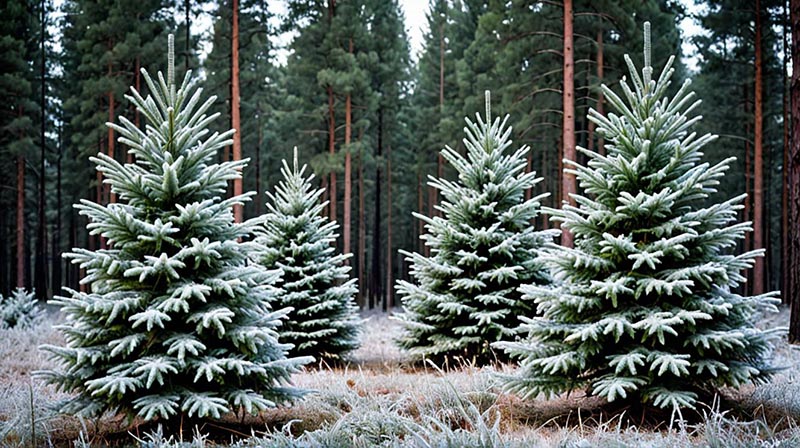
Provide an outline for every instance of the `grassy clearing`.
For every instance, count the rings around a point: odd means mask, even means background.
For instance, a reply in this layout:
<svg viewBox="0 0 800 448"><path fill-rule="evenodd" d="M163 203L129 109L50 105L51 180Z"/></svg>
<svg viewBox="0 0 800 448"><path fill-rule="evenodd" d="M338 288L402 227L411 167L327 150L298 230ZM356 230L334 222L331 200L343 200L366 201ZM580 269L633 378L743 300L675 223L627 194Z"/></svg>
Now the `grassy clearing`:
<svg viewBox="0 0 800 448"><path fill-rule="evenodd" d="M207 424L193 432L181 432L135 422L131 425L119 417L107 416L89 421L55 414L48 407L65 396L29 377L33 370L49 367L48 361L35 349L41 343L61 343L60 337L52 328L53 318L31 331L9 330L0 331L0 446L193 446L284 447L307 446L401 446L424 447L493 446L626 447L630 446L673 447L691 446L726 447L800 447L800 350L783 343L776 353L780 365L787 367L770 384L726 392L720 401L679 423L670 424L670 415L645 415L631 419L632 410L612 410L595 399L578 393L552 400L524 400L501 392L495 385L492 368L478 369L465 364L441 369L431 365L412 366L392 342L399 329L394 322L379 314L369 317L363 347L354 354L348 367L318 366L294 377L297 385L318 391L295 406L276 409L255 417L231 416L218 424ZM782 315L764 324L771 327L784 324L789 317Z"/></svg>

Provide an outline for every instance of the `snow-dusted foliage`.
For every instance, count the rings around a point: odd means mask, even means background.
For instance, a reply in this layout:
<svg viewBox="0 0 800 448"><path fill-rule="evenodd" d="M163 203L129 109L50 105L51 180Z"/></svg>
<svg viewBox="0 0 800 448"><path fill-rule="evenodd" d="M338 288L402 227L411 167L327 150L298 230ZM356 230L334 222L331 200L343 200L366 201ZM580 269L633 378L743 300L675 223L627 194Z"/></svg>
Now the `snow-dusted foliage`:
<svg viewBox="0 0 800 448"><path fill-rule="evenodd" d="M160 72L155 80L142 70L151 95L144 99L134 88L127 97L148 122L143 131L122 116L119 125L109 123L133 156L135 162L123 165L102 153L93 159L118 200L105 206L84 200L76 207L89 218L91 234L105 237L108 248L95 251L76 249L66 255L88 272L81 282L92 292L68 291L70 295L53 300L66 314L66 323L58 327L67 339L66 347L42 346L62 368L37 373L75 396L59 406L62 412L84 415L118 412L146 419L218 418L231 411L253 413L302 396L304 391L289 386L290 375L311 359L285 357L289 346L278 341L277 329L286 311L270 311L277 274L247 261L257 245L238 242L251 234L252 224L235 224L232 209L249 195L225 199L227 181L238 178L246 161L216 163L218 149L230 143L233 130L209 135L208 126L219 114L206 115L215 98L202 101L202 93L188 72L179 88L174 85L172 39L170 35L169 68L166 80Z"/></svg>
<svg viewBox="0 0 800 448"><path fill-rule="evenodd" d="M321 212L327 203L319 200L325 189L314 189L312 185L313 174L305 176L306 165L299 169L295 147L292 169L284 159L282 170L283 179L276 187L275 193L268 193L268 212L263 218L263 225L256 230L256 243L263 246L257 260L268 269L282 271L283 275L276 285L280 290L275 301L277 307L293 307L287 320L279 330L281 341L295 345L290 353L294 355L311 355L324 359L338 359L344 354L357 348L362 324L354 298L357 292L356 279L350 279L348 274L351 269L346 262L353 254L337 254L335 246L337 223L326 218Z"/></svg>
<svg viewBox="0 0 800 448"><path fill-rule="evenodd" d="M701 148L716 136L699 136L690 129L702 117L690 115L698 103L687 80L672 99L666 95L672 73L671 59L657 80L651 79L648 24L645 28L645 64L641 77L627 56L633 88L623 79L620 96L603 85L604 93L615 112L604 117L592 109L590 117L606 140L608 155L580 149L589 158L588 166L571 163L585 195L575 195L577 205L547 211L575 236L575 249L553 246L543 256L561 283L555 290L532 285L521 288L529 300L535 300L543 317L526 319L522 329L530 334L530 340L497 344L522 363L517 374L505 377L507 389L525 396L548 395L583 387L609 401L625 400L670 409L690 408L721 386L738 386L746 382L767 380L774 370L769 363L775 331L761 331L754 326L753 317L762 310L775 310L775 294L745 297L732 291L745 280L741 272L752 266L762 250L733 255L737 242L751 229L749 222L735 222L744 195L707 206L707 201L731 160L712 165L702 162Z"/></svg>
<svg viewBox="0 0 800 448"><path fill-rule="evenodd" d="M38 305L35 295L35 291L26 292L24 288L17 288L7 297L0 296L0 329L29 328L40 322L44 315L44 309Z"/></svg>
<svg viewBox="0 0 800 448"><path fill-rule="evenodd" d="M506 120L491 120L489 95L487 91L485 120L476 113L477 121L466 120L465 157L448 146L441 153L459 174L456 181L432 178L429 184L441 192L443 200L438 207L443 216L428 217L418 214L413 215L426 223L427 234L423 236L431 256L404 252L411 265L412 281L397 281L397 291L401 296L405 312L397 316L406 329L404 335L399 341L399 345L419 357L461 356L481 362L494 360L496 355L489 346L493 342L513 337L519 324L519 316L532 316L536 310L534 301L523 297L517 288L524 284L550 285L551 280L547 271L538 259L540 248L559 231L536 231L531 224L540 211L540 201L546 194L527 199L524 194L541 180L532 172L526 173L528 147L524 146L514 151L509 151L511 129L505 126Z"/></svg>

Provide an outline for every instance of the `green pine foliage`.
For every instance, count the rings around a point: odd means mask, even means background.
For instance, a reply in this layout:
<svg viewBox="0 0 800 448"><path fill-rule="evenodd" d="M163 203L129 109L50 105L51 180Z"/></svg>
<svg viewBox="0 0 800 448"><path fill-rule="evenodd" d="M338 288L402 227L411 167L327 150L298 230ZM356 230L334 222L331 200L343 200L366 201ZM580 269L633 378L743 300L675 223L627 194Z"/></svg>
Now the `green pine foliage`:
<svg viewBox="0 0 800 448"><path fill-rule="evenodd" d="M0 293L0 330L5 329L24 329L33 327L43 319L45 312L37 303L34 290L28 293L22 288L16 288L11 295L4 297Z"/></svg>
<svg viewBox="0 0 800 448"><path fill-rule="evenodd" d="M581 387L609 401L619 400L674 409L693 408L700 397L708 397L721 387L768 380L774 369L769 362L775 331L761 331L754 326L754 317L764 310L775 310L775 294L747 297L733 291L745 280L742 274L764 250L730 254L750 229L750 222L736 223L744 195L707 205L731 160L712 165L702 162L702 147L716 138L710 134L699 136L691 129L702 117L690 115L699 104L686 81L673 97L666 96L672 72L670 59L659 78L653 81L649 58L649 25L645 26L645 62L641 77L631 60L627 58L633 88L623 79L621 96L604 86L603 91L615 112L604 116L592 110L590 116L608 143L608 156L581 149L589 160L588 165L571 164L585 194L575 196L578 205L547 211L575 236L575 249L551 246L543 257L561 283L555 290L531 284L521 288L528 300L535 301L543 318L525 320L521 328L531 336L528 341L497 344L522 363L518 373L504 377L506 389L528 397L540 394L551 395Z"/></svg>
<svg viewBox="0 0 800 448"><path fill-rule="evenodd" d="M188 72L179 88L174 83L173 52L170 44L168 75L152 79L143 69L142 74L151 92L145 99L133 88L127 98L149 123L144 131L122 116L119 125L110 123L134 157L134 162L123 165L101 153L93 159L119 201L105 206L84 200L76 207L90 220L89 231L106 238L109 248L95 251L76 249L66 256L87 271L81 283L89 287L91 292L69 290L70 295L52 301L61 307L67 321L57 328L66 336L66 346L42 346L62 368L37 373L73 396L58 407L62 412L84 415L118 412L145 419L221 418L225 413L243 411L253 413L302 396L304 392L288 385L290 375L311 359L285 357L289 346L279 343L276 329L287 310L271 312L270 304L277 275L247 261L257 245L238 242L251 234L253 223L234 224L232 207L245 201L248 195L224 199L227 182L238 177L246 161L214 163L218 150L231 142L232 131L210 134L207 127L218 115L205 115L215 98L202 101L202 93Z"/></svg>
<svg viewBox="0 0 800 448"><path fill-rule="evenodd" d="M335 245L337 222L328 220L322 212L327 203L319 200L325 189L314 189L312 185L313 174L305 176L306 165L298 169L297 152L295 148L293 169L284 160L282 170L283 180L276 186L275 193L268 193L267 213L263 218L263 224L257 231L256 243L264 246L258 260L265 268L284 272L275 286L281 289L275 300L278 307L292 307L288 319L279 330L281 342L294 344L290 355L310 355L322 359L340 359L344 354L357 348L362 324L354 298L358 291L355 279L349 279L350 266L346 262L353 254L337 254Z"/></svg>
<svg viewBox="0 0 800 448"><path fill-rule="evenodd" d="M539 214L541 200L546 194L526 199L526 192L542 180L532 172L526 172L527 145L511 152L510 129L504 125L509 118L490 120L488 91L486 120L478 115L476 123L467 119L467 136L463 142L467 152L465 157L448 146L441 153L458 173L458 180L452 181L431 177L430 185L441 192L442 202L438 207L443 216L428 217L420 214L414 215L426 223L427 234L423 236L431 252L429 257L416 253L403 252L411 264L412 281L397 281L397 288L406 311L396 316L405 327L405 334L399 341L399 345L419 357L443 358L449 356L460 356L480 362L493 361L496 355L488 344L515 336L519 321L518 316L534 315L535 303L517 291L520 285L533 283L545 287L551 283L550 275L538 259L540 248L551 240L558 231L537 231L530 223Z"/></svg>

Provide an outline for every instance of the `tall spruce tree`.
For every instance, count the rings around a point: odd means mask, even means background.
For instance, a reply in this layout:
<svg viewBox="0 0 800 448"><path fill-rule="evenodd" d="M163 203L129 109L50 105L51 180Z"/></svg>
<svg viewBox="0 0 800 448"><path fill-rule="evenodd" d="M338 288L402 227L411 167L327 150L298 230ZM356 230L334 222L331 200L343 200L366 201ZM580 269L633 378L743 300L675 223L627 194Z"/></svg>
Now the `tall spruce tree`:
<svg viewBox="0 0 800 448"><path fill-rule="evenodd" d="M68 321L58 327L68 341L65 347L43 345L62 369L39 372L47 381L74 395L59 407L63 412L94 416L109 411L150 419L216 418L243 409L251 414L303 395L303 391L286 386L290 377L308 358L286 359L287 345L279 343L276 329L287 310L271 312L270 301L274 294L273 284L278 274L247 262L256 245L237 241L250 235L252 224L234 224L232 207L245 201L249 195L223 199L227 181L239 177L246 161L214 163L217 151L229 143L233 130L209 135L207 127L219 114L205 115L215 98L201 101L202 92L188 72L179 88L174 84L174 55L170 38L169 67L166 79L160 72L155 80L142 71L151 93L144 99L135 88L128 97L149 124L144 131L122 116L119 125L108 123L121 135L120 142L128 146L135 160L125 165L102 153L92 159L120 201L105 206L84 200L77 208L90 219L90 233L106 237L110 248L93 251L78 248L66 255L88 271L82 283L91 286L92 293L74 291L51 302L62 307Z"/></svg>
<svg viewBox="0 0 800 448"><path fill-rule="evenodd" d="M266 269L282 271L284 276L274 285L280 289L275 301L277 307L291 307L287 322L279 329L281 342L294 344L291 355L310 355L324 359L338 359L358 347L361 324L354 298L357 291L356 279L350 279L348 273L352 270L345 262L352 254L337 254L335 245L337 224L322 214L326 203L319 200L325 189L315 189L312 184L314 176L305 174L307 166L299 167L296 148L291 169L284 159L282 170L283 180L276 186L275 193L268 193L267 213L257 233L256 243L264 246L258 260Z"/></svg>
<svg viewBox="0 0 800 448"><path fill-rule="evenodd" d="M671 99L666 95L672 72L670 58L658 80L651 79L649 23L645 23L644 66L640 77L632 61L627 58L633 88L623 79L621 96L604 86L604 93L615 113L604 116L592 110L589 115L606 141L607 157L581 148L589 160L588 165L572 164L585 195L575 195L578 206L548 211L575 235L575 249L551 247L543 257L561 283L555 290L531 284L522 288L527 300L536 302L543 319L525 318L521 329L531 334L528 341L499 343L508 354L521 360L521 371L505 378L507 389L525 396L557 393L582 387L609 401L624 400L673 409L693 408L701 395L706 397L720 387L767 380L774 370L768 362L776 332L756 329L753 319L761 310L775 310L775 294L745 297L731 291L744 281L741 271L751 267L764 250L732 255L727 252L751 230L749 222L735 223L743 195L708 206L704 205L728 167L729 159L712 166L701 162L701 148L716 138L710 133L699 137L691 129L701 118L689 115L698 106L687 80Z"/></svg>
<svg viewBox="0 0 800 448"><path fill-rule="evenodd" d="M466 157L447 146L441 153L459 174L456 182L430 176L429 184L442 193L441 216L428 217L417 213L413 215L426 223L427 233L423 236L431 253L430 258L417 253L403 252L411 264L413 282L397 281L397 293L401 294L405 312L396 316L406 330L398 344L416 356L438 358L461 356L481 362L496 360L489 343L512 337L519 322L518 316L532 315L536 306L533 300L522 296L518 289L520 285L533 283L545 287L551 283L549 274L538 259L539 251L558 231L538 231L530 224L539 212L544 194L525 200L525 192L542 180L532 172L525 172L528 147L524 146L513 152L509 151L511 129L505 126L507 119L491 119L489 94L487 90L485 119L476 113L476 122L467 119L467 136L463 141Z"/></svg>

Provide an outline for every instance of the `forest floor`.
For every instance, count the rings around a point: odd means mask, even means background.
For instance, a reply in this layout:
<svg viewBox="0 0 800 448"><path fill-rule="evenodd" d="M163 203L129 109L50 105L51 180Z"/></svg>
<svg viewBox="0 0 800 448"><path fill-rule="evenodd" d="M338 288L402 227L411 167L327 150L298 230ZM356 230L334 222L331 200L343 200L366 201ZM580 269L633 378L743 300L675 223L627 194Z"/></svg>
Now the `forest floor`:
<svg viewBox="0 0 800 448"><path fill-rule="evenodd" d="M637 446L660 447L800 447L800 350L783 342L776 349L776 364L785 367L769 384L725 391L720 400L679 421L668 415L642 415L633 420L625 409L610 409L594 398L575 393L551 400L537 399L524 400L502 392L494 382L497 369L508 370L512 367L478 368L467 365L443 368L432 365L412 365L392 343L400 328L383 314L368 315L363 344L346 367L315 366L294 377L295 385L317 391L293 406L275 409L256 417L231 417L219 423L207 424L192 433L173 433L152 425L131 424L119 417L110 416L89 420L54 414L49 406L65 396L30 376L32 371L52 366L36 346L45 343L61 344L62 338L52 327L55 317L32 330L0 330L0 446L188 446L195 447L218 446L264 447L285 446L364 446L459 447L463 446L578 447ZM766 327L785 326L789 320L786 311L762 324Z"/></svg>

